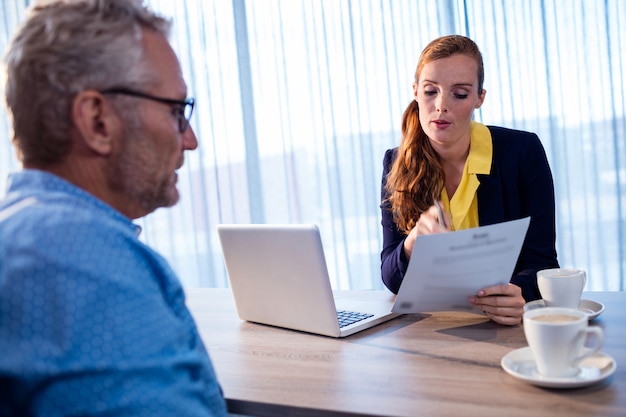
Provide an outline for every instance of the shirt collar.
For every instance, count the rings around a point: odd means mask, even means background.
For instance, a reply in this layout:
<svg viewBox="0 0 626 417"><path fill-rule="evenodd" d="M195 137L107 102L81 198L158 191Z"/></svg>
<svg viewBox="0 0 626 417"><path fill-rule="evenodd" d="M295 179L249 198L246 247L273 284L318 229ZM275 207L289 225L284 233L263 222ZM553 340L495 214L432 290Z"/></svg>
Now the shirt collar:
<svg viewBox="0 0 626 417"><path fill-rule="evenodd" d="M467 161L467 170L469 174L489 174L491 169L493 148L491 134L488 128L484 125L473 120L471 123L471 129L470 150Z"/></svg>
<svg viewBox="0 0 626 417"><path fill-rule="evenodd" d="M101 200L79 187L60 177L49 172L35 169L24 169L24 170L10 174L8 178L5 201L22 199L32 196L39 198L44 193L51 199L55 195L59 198L70 198L74 200L74 205L89 206L106 214L112 218L116 219L127 226L138 236L141 231L141 227L133 223L133 221Z"/></svg>

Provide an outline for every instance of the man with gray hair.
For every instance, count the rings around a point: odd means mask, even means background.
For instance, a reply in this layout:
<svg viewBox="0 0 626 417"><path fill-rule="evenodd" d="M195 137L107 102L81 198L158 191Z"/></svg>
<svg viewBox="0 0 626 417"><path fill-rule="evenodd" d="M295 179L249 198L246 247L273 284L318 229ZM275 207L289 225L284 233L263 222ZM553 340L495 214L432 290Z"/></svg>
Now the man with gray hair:
<svg viewBox="0 0 626 417"><path fill-rule="evenodd" d="M144 6L140 0L55 0L35 5L11 42L5 60L7 70L6 99L13 126L13 141L24 169L10 176L6 196L0 203L0 416L60 416L71 415L160 416L226 416L225 402L210 359L186 305L180 282L163 257L138 240L139 228L131 221L178 202L177 171L183 164L185 151L194 150L199 145L189 121L195 103L188 95L178 60L167 39L170 23Z"/></svg>

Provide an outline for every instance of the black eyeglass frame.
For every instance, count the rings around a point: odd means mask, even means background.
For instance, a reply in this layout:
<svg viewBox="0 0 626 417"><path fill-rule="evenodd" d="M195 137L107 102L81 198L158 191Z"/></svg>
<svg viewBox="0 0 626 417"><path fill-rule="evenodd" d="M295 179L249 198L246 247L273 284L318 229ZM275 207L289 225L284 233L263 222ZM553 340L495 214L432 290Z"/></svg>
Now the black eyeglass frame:
<svg viewBox="0 0 626 417"><path fill-rule="evenodd" d="M155 96L131 89L120 87L114 87L99 91L102 94L121 94L146 99L170 105L177 105L182 106L183 111L177 114L179 132L184 133L189 126L190 119L194 109L195 101L194 97L183 100L179 100Z"/></svg>

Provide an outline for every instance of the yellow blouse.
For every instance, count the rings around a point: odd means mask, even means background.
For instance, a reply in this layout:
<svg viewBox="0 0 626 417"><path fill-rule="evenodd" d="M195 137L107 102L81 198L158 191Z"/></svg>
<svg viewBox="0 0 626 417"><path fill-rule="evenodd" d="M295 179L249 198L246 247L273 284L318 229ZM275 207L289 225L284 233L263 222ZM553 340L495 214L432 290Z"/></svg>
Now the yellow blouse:
<svg viewBox="0 0 626 417"><path fill-rule="evenodd" d="M470 148L460 183L451 200L448 197L445 187L443 188L441 198L445 209L451 214L452 224L451 226L452 230L459 230L479 227L477 196L476 194L479 184L477 174L489 174L492 160L492 141L490 132L486 126L477 122L471 121L471 129Z"/></svg>

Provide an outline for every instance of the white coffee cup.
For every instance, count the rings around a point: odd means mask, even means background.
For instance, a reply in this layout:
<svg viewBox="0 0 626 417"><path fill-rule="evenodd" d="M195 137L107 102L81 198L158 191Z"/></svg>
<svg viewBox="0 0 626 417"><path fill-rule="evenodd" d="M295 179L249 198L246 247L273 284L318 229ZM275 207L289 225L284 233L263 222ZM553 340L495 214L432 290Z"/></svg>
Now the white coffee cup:
<svg viewBox="0 0 626 417"><path fill-rule="evenodd" d="M539 374L546 377L572 377L578 372L577 364L583 359L599 351L603 345L604 337L602 328L588 325L588 317L584 312L577 309L557 307L546 307L526 311L523 316L523 325L525 336L533 355ZM584 346L588 340L595 341L595 346L588 348ZM596 337L588 337L592 334Z"/></svg>
<svg viewBox="0 0 626 417"><path fill-rule="evenodd" d="M586 273L584 270L569 268L555 268L541 270L537 272L537 283L542 297L547 307L557 307L578 308L582 292L586 284Z"/></svg>

